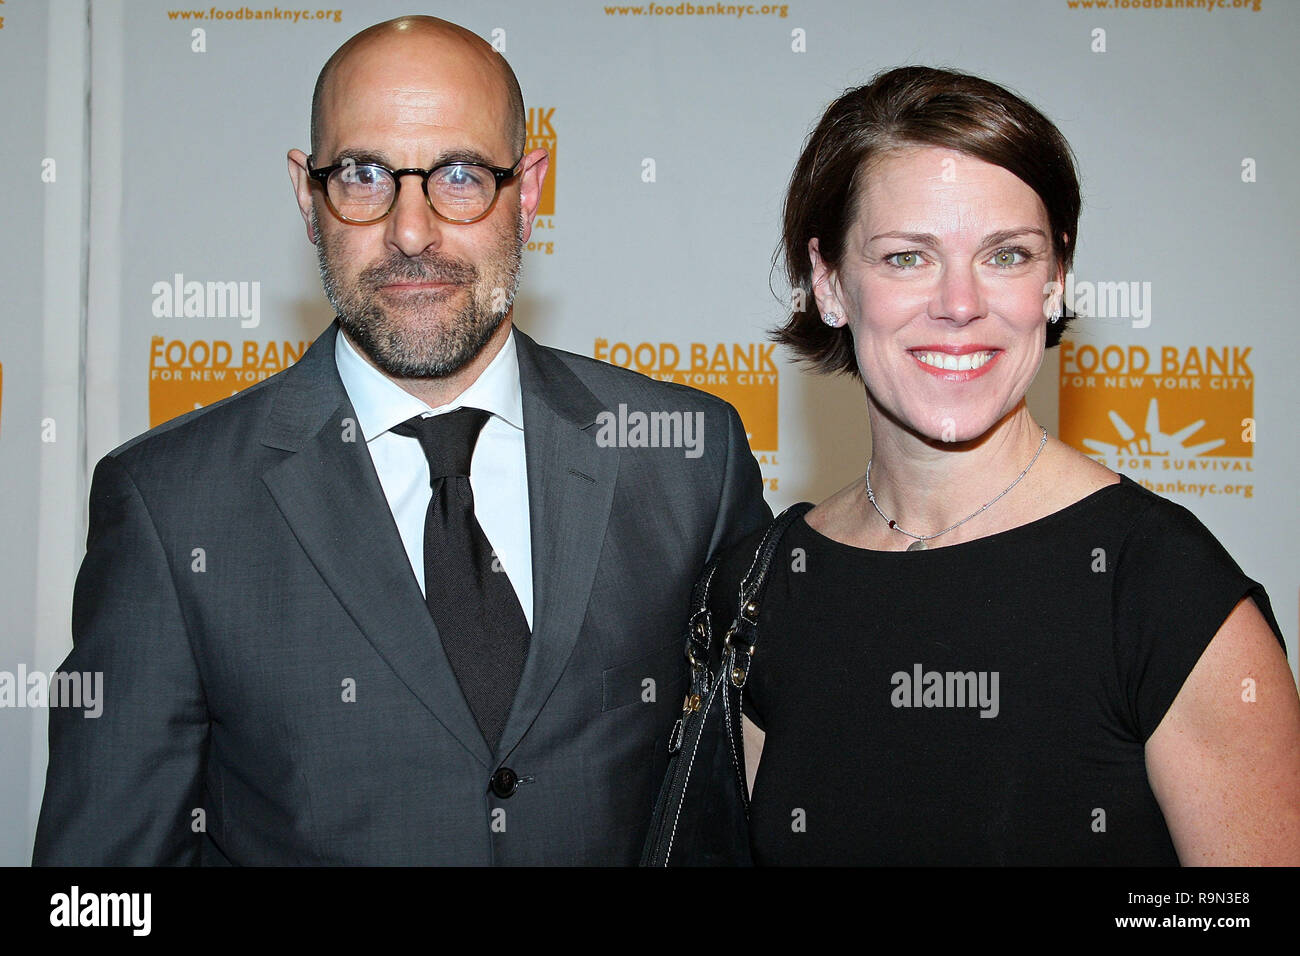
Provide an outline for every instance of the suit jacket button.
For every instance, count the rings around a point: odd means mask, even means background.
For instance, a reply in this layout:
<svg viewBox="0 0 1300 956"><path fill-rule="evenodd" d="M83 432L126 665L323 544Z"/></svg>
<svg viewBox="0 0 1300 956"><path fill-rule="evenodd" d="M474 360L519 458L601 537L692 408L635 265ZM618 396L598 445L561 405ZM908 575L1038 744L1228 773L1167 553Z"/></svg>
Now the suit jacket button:
<svg viewBox="0 0 1300 956"><path fill-rule="evenodd" d="M501 767L490 777L490 789L497 796L504 799L512 796L518 788L519 779L517 774L510 767Z"/></svg>

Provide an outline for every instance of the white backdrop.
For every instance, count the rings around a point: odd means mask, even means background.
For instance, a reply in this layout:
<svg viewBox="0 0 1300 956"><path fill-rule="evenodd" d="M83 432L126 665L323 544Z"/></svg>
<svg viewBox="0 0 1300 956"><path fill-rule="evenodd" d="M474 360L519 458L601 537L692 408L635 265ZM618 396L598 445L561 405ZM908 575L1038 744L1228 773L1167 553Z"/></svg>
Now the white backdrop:
<svg viewBox="0 0 1300 956"><path fill-rule="evenodd" d="M774 506L823 497L861 474L869 449L861 387L802 373L767 343L765 330L782 320L786 289L771 269L783 189L805 136L828 101L885 67L914 62L969 70L1019 90L1059 125L1079 156L1085 199L1072 292L1086 318L1048 358L1029 395L1036 416L1066 440L1192 509L1271 595L1295 668L1297 607L1297 323L1297 95L1300 6L1280 0L1109 0L970 1L805 0L775 6L613 5L596 0L426 5L331 0L327 16L257 18L274 8L248 2L184 11L171 0L9 0L0 6L3 227L0 231L0 439L5 547L0 558L0 672L52 670L67 652L71 583L84 545L88 468L114 445L184 410L218 399L289 362L331 319L284 171L287 148L308 148L308 108L316 72L339 43L368 24L413 11L449 17L492 40L516 68L529 109L530 137L552 151L552 187L529 248L515 319L540 341L715 390L741 409ZM45 769L45 713L28 707L0 707L0 741L7 773L0 778L0 864L27 863Z"/></svg>

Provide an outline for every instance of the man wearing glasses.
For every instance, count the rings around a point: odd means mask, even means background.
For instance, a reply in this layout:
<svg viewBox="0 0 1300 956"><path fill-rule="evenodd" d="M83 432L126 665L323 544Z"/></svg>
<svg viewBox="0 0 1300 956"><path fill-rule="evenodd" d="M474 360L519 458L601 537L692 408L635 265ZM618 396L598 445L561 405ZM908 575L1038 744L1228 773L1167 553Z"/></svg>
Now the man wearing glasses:
<svg viewBox="0 0 1300 956"><path fill-rule="evenodd" d="M235 397L162 426L110 453L95 470L88 552L77 582L69 670L104 672L105 712L95 721L52 708L50 765L33 860L39 864L628 864L636 861L667 760L666 743L684 692L683 623L691 585L709 558L768 519L757 468L734 410L716 398L538 345L512 325L512 301L549 159L543 149L526 153L523 99L509 65L480 38L448 22L415 16L380 24L352 37L324 66L312 104L312 155L290 151L288 168L336 319L295 366ZM620 407L699 423L699 450L606 447L597 422Z"/></svg>

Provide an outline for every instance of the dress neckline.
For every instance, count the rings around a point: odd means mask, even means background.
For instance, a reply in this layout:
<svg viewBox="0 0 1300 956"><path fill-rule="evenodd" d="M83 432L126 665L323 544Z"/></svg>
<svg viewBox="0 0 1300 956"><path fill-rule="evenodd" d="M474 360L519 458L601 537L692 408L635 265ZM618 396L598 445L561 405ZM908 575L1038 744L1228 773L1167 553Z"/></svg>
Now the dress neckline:
<svg viewBox="0 0 1300 956"><path fill-rule="evenodd" d="M898 556L905 555L912 558L944 552L955 552L984 544L1002 543L1010 536L1026 532L1069 517L1073 512L1091 504L1114 489L1128 487L1146 490L1124 474L1118 473L1119 481L1105 485L1060 509L1021 525L988 535L940 548L929 548L919 551L889 551L858 547L841 542L819 532L807 522L806 513L797 519L797 523L818 540L836 548L852 554L865 555Z"/></svg>

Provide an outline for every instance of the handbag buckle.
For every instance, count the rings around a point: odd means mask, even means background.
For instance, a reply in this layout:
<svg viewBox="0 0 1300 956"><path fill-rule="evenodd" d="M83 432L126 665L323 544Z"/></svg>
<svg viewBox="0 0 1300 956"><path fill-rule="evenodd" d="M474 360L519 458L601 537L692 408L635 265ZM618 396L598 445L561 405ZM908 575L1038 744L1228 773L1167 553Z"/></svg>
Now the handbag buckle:
<svg viewBox="0 0 1300 956"><path fill-rule="evenodd" d="M730 634L724 647L731 648L729 679L734 687L743 689L746 683L754 652L754 645L737 642L731 642ZM740 655L739 651L744 651L744 657Z"/></svg>
<svg viewBox="0 0 1300 956"><path fill-rule="evenodd" d="M724 639L723 646L723 650L724 656L728 649L734 648L745 653L748 657L752 657L754 653L754 644L752 641L748 642L743 639L733 640L733 638L740 636L740 630L737 626L733 625L728 631Z"/></svg>

